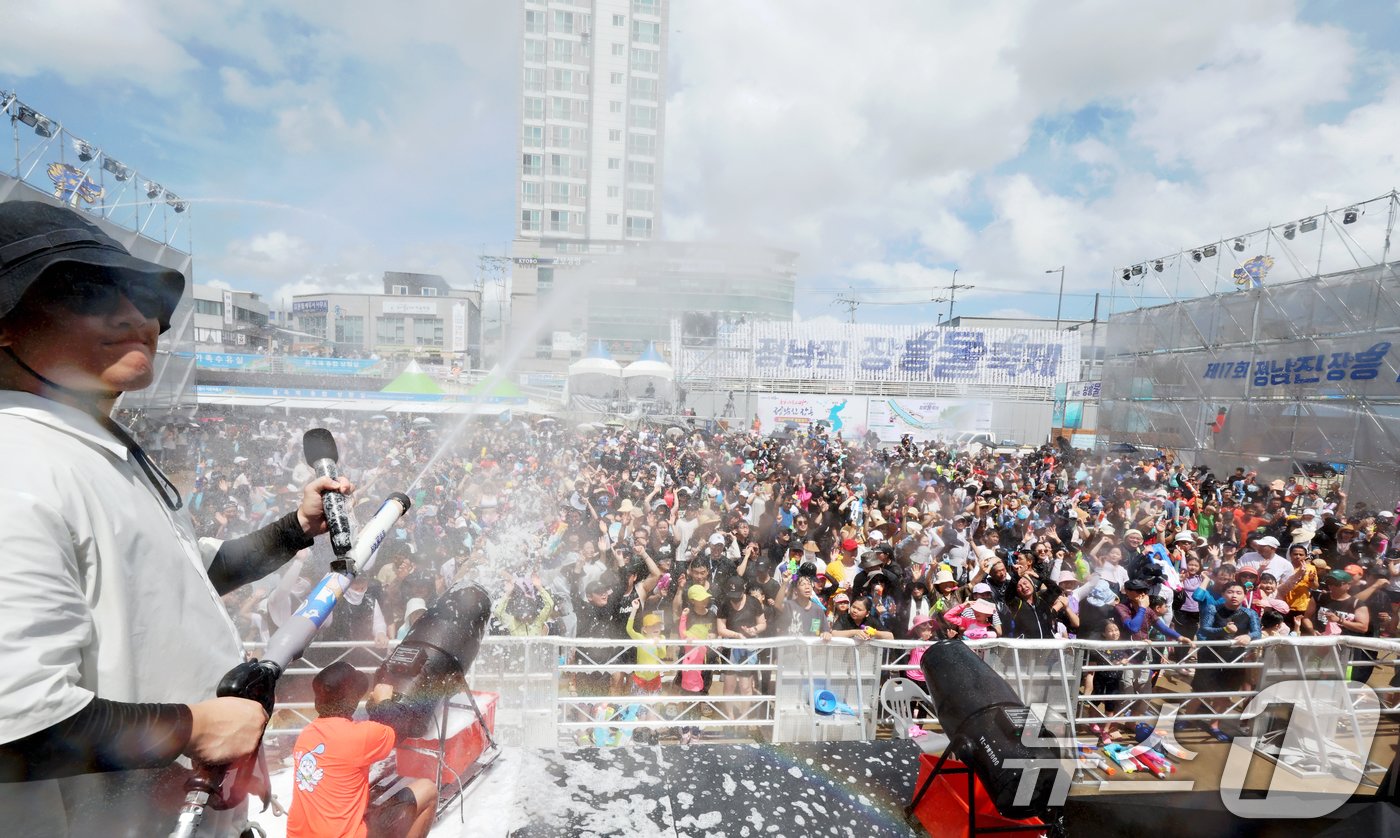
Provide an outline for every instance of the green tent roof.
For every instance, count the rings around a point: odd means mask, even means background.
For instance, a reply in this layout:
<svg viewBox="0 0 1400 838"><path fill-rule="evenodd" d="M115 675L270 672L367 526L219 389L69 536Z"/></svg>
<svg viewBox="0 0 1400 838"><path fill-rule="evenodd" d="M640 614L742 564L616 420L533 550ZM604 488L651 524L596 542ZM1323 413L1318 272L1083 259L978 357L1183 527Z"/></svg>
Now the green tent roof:
<svg viewBox="0 0 1400 838"><path fill-rule="evenodd" d="M469 390L469 395L488 397L520 397L524 395L515 383L508 378L489 375Z"/></svg>
<svg viewBox="0 0 1400 838"><path fill-rule="evenodd" d="M381 392L390 393L441 394L445 392L436 381L419 367L416 361L411 361L400 375L383 388Z"/></svg>

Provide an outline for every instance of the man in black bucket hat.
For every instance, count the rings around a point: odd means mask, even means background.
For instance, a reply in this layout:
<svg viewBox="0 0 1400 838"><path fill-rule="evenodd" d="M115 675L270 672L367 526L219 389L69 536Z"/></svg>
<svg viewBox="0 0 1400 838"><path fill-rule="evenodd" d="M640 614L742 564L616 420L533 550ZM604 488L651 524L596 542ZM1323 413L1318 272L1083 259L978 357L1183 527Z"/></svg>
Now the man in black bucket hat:
<svg viewBox="0 0 1400 838"><path fill-rule="evenodd" d="M188 758L222 764L252 752L259 742L266 714L257 702L212 696L220 677L243 658L240 641L219 597L269 573L326 530L320 493L331 487L351 491L349 483L320 478L306 487L297 510L245 537L227 541L197 540L177 488L109 414L118 395L151 385L158 335L168 329L185 284L180 273L136 257L76 211L40 202L0 203L0 461L8 469L0 487L0 538L7 550L0 568L0 818L8 835L167 834L179 807ZM229 824L209 818L212 835Z"/></svg>

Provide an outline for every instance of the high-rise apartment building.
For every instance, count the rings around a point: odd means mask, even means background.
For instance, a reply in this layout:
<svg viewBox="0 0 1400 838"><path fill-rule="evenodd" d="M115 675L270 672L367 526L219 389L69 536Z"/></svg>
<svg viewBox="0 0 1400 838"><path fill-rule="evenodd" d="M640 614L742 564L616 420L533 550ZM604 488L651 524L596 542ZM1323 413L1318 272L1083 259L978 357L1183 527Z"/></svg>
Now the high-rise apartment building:
<svg viewBox="0 0 1400 838"><path fill-rule="evenodd" d="M569 243L641 241L660 237L661 191L668 0L523 0L520 145L516 229L517 242L534 242L551 250L585 252L590 248Z"/></svg>

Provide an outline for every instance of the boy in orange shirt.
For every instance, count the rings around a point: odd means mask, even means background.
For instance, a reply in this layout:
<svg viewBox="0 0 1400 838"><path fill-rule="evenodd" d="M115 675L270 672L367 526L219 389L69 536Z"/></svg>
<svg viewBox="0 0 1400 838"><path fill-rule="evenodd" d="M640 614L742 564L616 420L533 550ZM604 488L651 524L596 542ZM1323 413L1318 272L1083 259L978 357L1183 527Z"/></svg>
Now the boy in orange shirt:
<svg viewBox="0 0 1400 838"><path fill-rule="evenodd" d="M288 838L368 838L385 834L420 838L431 825L436 811L437 789L432 782L422 779L413 780L389 803L368 814L370 766L389 755L396 743L394 730L376 721L354 721L351 717L370 686L369 677L340 660L315 675L312 685L318 717L300 733L294 747L295 784L287 831ZM414 808L412 815L405 818L410 803ZM404 832L405 821L411 823Z"/></svg>

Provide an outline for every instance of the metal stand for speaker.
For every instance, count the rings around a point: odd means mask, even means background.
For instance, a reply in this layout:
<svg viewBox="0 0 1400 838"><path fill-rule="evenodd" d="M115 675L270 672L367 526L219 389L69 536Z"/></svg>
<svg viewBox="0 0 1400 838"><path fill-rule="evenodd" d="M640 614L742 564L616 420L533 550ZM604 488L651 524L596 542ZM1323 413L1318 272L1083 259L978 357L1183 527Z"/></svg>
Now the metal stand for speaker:
<svg viewBox="0 0 1400 838"><path fill-rule="evenodd" d="M960 738L951 741L904 811L906 822L913 817L918 805L939 776L962 774L967 776L967 834L971 836L1012 832L1041 832L1054 838L1063 834L1061 819L1058 814L1048 823L981 827L977 825L976 807L977 782L973 771L967 767L950 768L945 765L950 755L968 743Z"/></svg>

